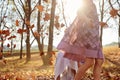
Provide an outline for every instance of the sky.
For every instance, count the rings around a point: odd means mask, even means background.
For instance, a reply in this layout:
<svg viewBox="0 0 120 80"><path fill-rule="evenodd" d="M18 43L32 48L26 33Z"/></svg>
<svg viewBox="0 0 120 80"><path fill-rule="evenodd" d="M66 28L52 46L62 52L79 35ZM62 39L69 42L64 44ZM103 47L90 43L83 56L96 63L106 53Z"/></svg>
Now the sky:
<svg viewBox="0 0 120 80"><path fill-rule="evenodd" d="M65 8L64 11L66 12L64 12L66 16L68 19L66 19L68 23L68 24L72 22L72 21L76 15L76 12L80 5L82 6L82 2L81 1L83 0L74 0L68 1L70 0L62 0L64 1L65 1L64 8ZM111 27L107 26L109 27L103 29L103 40L102 41L103 45L109 44L113 42L118 42L118 32L117 28L113 27ZM65 30L61 30L61 31L62 33L59 34L61 35L55 36L54 41L53 43L55 43L52 45L57 46L62 38L62 37L64 34L64 32L62 32L63 31ZM58 0L60 4L61 0L60 0ZM114 26L115 22L114 22L110 22L113 23ZM96 1L98 0L93 0Z"/></svg>
<svg viewBox="0 0 120 80"><path fill-rule="evenodd" d="M66 17L67 22L68 26L74 19L76 15L76 13L80 5L82 6L82 2L79 2L82 0L70 0L72 1L68 0L62 0L63 1L65 2L64 9ZM117 28L112 27L114 28L108 28L110 27L103 29L103 45L109 44L113 42L118 42L118 32ZM53 43L54 46L57 46L61 40L63 35L64 35L64 29L66 28L62 28L60 31L60 34L56 36L57 35L54 36ZM48 42L48 39L45 39L45 44L49 43ZM59 0L58 1L58 3L61 3L61 0ZM116 23L114 22L110 22L114 24ZM15 43L18 45L19 45L19 43ZM36 43L33 44L36 45Z"/></svg>

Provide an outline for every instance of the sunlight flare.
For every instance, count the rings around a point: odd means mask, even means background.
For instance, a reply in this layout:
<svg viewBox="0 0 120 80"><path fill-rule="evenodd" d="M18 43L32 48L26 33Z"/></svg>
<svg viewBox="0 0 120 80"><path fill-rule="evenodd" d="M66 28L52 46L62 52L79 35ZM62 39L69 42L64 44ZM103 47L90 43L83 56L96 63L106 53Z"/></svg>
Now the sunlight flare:
<svg viewBox="0 0 120 80"><path fill-rule="evenodd" d="M72 22L72 21L75 17L77 13L78 9L82 8L83 5L84 7L83 1L81 0L62 0L64 4L64 7L65 11L64 11L66 15L67 16L65 17L70 19L70 22Z"/></svg>

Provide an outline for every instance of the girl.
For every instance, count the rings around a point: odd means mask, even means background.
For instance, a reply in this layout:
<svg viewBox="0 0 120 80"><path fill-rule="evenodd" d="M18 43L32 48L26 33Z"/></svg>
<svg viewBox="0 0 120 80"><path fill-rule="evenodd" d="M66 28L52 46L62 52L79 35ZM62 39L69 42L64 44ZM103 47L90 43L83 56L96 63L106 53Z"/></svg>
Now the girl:
<svg viewBox="0 0 120 80"><path fill-rule="evenodd" d="M64 56L64 58L66 58L70 60L77 61L78 63L82 63L78 69L76 74L74 80L81 80L83 77L85 73L90 67L94 65L93 76L94 74L94 80L100 80L100 78L101 68L104 60L104 56L102 51L101 46L99 34L99 22L97 14L97 11L95 5L92 0L83 0L84 4L84 6L79 10L75 19L71 25L66 31L64 36L59 44L57 48L63 52Z"/></svg>

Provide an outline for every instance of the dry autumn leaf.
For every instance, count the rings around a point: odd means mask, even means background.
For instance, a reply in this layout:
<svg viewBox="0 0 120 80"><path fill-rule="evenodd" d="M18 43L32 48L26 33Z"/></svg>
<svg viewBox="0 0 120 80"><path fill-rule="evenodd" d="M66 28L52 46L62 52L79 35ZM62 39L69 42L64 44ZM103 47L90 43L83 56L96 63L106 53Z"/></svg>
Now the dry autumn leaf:
<svg viewBox="0 0 120 80"><path fill-rule="evenodd" d="M17 33L22 34L22 33L28 31L25 29L20 29L20 27L17 31Z"/></svg>
<svg viewBox="0 0 120 80"><path fill-rule="evenodd" d="M105 22L100 22L101 27L103 27L107 26L107 23Z"/></svg>
<svg viewBox="0 0 120 80"><path fill-rule="evenodd" d="M8 42L7 47L10 47L10 44Z"/></svg>
<svg viewBox="0 0 120 80"><path fill-rule="evenodd" d="M48 33L44 33L47 35L48 35Z"/></svg>
<svg viewBox="0 0 120 80"><path fill-rule="evenodd" d="M12 38L16 38L15 34L14 36L13 34Z"/></svg>
<svg viewBox="0 0 120 80"><path fill-rule="evenodd" d="M9 30L4 30L3 29L2 34L10 34Z"/></svg>
<svg viewBox="0 0 120 80"><path fill-rule="evenodd" d="M26 20L25 19L25 24L29 26L30 26L30 21Z"/></svg>
<svg viewBox="0 0 120 80"><path fill-rule="evenodd" d="M0 30L0 34L2 34L2 30Z"/></svg>
<svg viewBox="0 0 120 80"><path fill-rule="evenodd" d="M14 44L13 48L16 48L16 44Z"/></svg>
<svg viewBox="0 0 120 80"><path fill-rule="evenodd" d="M16 26L19 26L19 22L20 21L16 20Z"/></svg>
<svg viewBox="0 0 120 80"><path fill-rule="evenodd" d="M50 20L50 14L49 13L45 13L44 21L45 20L46 21Z"/></svg>
<svg viewBox="0 0 120 80"><path fill-rule="evenodd" d="M60 24L59 23L55 23L55 26L58 30L60 28Z"/></svg>
<svg viewBox="0 0 120 80"><path fill-rule="evenodd" d="M113 17L117 16L118 12L118 10L114 9L113 8L110 12L111 17Z"/></svg>
<svg viewBox="0 0 120 80"><path fill-rule="evenodd" d="M37 7L40 12L42 12L44 7L42 5L38 5Z"/></svg>
<svg viewBox="0 0 120 80"><path fill-rule="evenodd" d="M59 17L60 16L55 16L55 18L58 22Z"/></svg>
<svg viewBox="0 0 120 80"><path fill-rule="evenodd" d="M36 31L34 32L33 33L35 37L39 37L41 35Z"/></svg>
<svg viewBox="0 0 120 80"><path fill-rule="evenodd" d="M28 26L30 30L31 29L34 27L34 23L32 26Z"/></svg>
<svg viewBox="0 0 120 80"><path fill-rule="evenodd" d="M64 27L66 25L62 23L61 26L62 27Z"/></svg>

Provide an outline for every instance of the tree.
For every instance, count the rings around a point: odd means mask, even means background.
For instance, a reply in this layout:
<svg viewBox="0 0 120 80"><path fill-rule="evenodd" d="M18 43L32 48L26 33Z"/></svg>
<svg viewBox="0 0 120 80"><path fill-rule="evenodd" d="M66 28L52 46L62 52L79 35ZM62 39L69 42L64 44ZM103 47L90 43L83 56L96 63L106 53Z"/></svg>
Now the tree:
<svg viewBox="0 0 120 80"><path fill-rule="evenodd" d="M6 17L6 13L8 9L8 2L6 1L1 1L0 8L1 6L0 13L1 11L0 18L0 37L1 41L0 39L1 45L1 49L2 47L1 52L3 52L3 48L5 37L3 37L3 31L6 26L5 25L6 23L4 21L7 16ZM7 36L6 35L6 37L7 37Z"/></svg>
<svg viewBox="0 0 120 80"><path fill-rule="evenodd" d="M117 16L119 17L117 18L119 22L118 23L119 28L118 29L118 45L120 49L120 13L117 11L120 11L120 1L119 0L115 0L114 2L110 0L108 0L109 3L111 8L112 8L110 12L111 17L115 18ZM119 5L116 7L114 6Z"/></svg>

